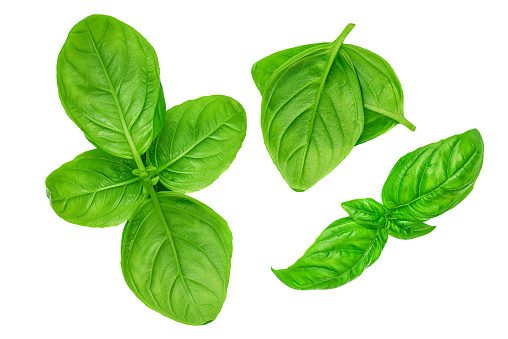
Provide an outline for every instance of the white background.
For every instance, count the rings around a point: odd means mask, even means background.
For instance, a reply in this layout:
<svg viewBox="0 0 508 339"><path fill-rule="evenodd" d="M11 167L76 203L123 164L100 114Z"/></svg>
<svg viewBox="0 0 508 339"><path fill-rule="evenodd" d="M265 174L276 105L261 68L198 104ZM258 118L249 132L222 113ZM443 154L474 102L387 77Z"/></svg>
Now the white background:
<svg viewBox="0 0 508 339"><path fill-rule="evenodd" d="M508 245L507 198L508 95L507 20L503 1L250 1L8 1L0 9L1 167L0 304L1 338L460 338L507 338L508 299L507 254ZM218 318L207 326L193 327L177 323L145 307L124 284L120 266L120 239L123 226L99 229L76 226L63 221L51 210L45 194L44 179L51 171L91 147L60 105L56 83L56 59L72 25L93 13L109 14L136 28L157 50L168 107L205 95L224 94L236 98L247 110L248 130L244 145L229 170L208 188L190 195L209 205L227 220L234 235L234 251L228 297ZM382 136L354 149L342 164L307 192L295 193L285 183L265 151L260 128L260 97L249 73L253 63L272 52L302 44L334 40L349 21L357 24L345 41L372 50L391 62L404 88L406 117L418 127L414 133L400 125ZM432 234L408 242L390 238L379 260L356 280L336 289L323 291L298 291L287 288L270 272L270 267L285 268L296 260L330 222L347 215L340 207L341 201L369 197L379 200L382 186L392 166L403 155L417 147L478 127L485 141L485 161L474 191L457 207L428 223L439 226Z"/></svg>

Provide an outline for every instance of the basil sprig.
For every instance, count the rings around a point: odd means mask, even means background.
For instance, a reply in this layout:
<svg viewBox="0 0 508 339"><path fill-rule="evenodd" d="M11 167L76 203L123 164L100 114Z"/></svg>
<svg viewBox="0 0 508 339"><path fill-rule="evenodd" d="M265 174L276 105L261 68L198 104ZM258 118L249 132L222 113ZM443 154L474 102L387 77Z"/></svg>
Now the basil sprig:
<svg viewBox="0 0 508 339"><path fill-rule="evenodd" d="M255 63L252 68L252 77L262 96L261 123L265 145L274 163L289 186L296 191L304 191L310 188L342 162L355 145L363 143L383 134L399 123L414 131L416 127L404 117L402 87L394 71L388 63L377 54L360 47L342 43L355 25L349 24L334 42L313 44L295 47L274 53Z"/></svg>
<svg viewBox="0 0 508 339"><path fill-rule="evenodd" d="M453 208L471 192L478 177L483 163L484 147L482 138L478 130L473 129L466 132L420 148L403 156L392 169L384 185L382 192L382 204L372 199L359 199L343 202L342 207L350 216L336 221L326 228L300 259L286 269L272 270L280 281L292 288L301 290L334 288L343 285L361 275L363 271L378 259L387 241L388 235L401 239L415 239L431 232L436 228L425 223L430 219L438 216Z"/></svg>
<svg viewBox="0 0 508 339"><path fill-rule="evenodd" d="M172 319L186 324L197 325L209 323L217 317L225 300L231 268L232 236L226 221L206 205L183 194L199 190L211 184L229 167L241 146L246 132L246 117L244 108L232 98L220 95L208 96L185 102L166 111L164 97L160 81L158 61L154 49L135 29L114 18L103 15L92 15L77 23L72 29L58 57L57 70L58 88L61 101L68 115L97 149L86 152L52 172L46 179L47 193L54 211L63 219L74 224L92 227L116 226L126 221L121 244L121 265L125 281L137 297L150 308Z"/></svg>

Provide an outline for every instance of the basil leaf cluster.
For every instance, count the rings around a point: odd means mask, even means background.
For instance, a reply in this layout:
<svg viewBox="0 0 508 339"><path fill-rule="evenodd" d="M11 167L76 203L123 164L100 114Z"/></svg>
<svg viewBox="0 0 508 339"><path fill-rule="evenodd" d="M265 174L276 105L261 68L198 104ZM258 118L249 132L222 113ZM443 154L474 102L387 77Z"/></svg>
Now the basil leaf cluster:
<svg viewBox="0 0 508 339"><path fill-rule="evenodd" d="M166 111L158 61L155 51L145 38L130 26L110 16L92 15L82 20L72 28L58 57L57 70L58 91L64 110L96 148L84 153L52 172L46 179L47 194L54 210L60 217L71 223L92 227L116 226L126 221L121 244L121 266L126 283L138 298L150 308L181 323L196 325L209 323L217 317L225 300L230 275L232 251L232 235L226 221L206 205L183 194L197 191L211 184L230 166L242 144L246 133L246 114L242 106L232 98L220 95L207 96L185 102Z"/></svg>
<svg viewBox="0 0 508 339"><path fill-rule="evenodd" d="M402 87L395 73L389 64L377 54L360 47L342 43L355 25L349 24L334 42L313 44L296 47L277 52L255 63L252 69L252 76L256 85L262 96L261 123L265 145L274 163L290 187L296 191L306 191L329 173L342 162L354 146L368 141L381 135L400 123L414 131L416 127L404 117Z"/></svg>
<svg viewBox="0 0 508 339"><path fill-rule="evenodd" d="M382 204L370 198L353 200L341 203L343 208L350 216L336 221L326 228L300 259L286 269L272 270L279 280L289 287L300 290L319 289L329 289L343 285L361 275L363 271L378 259L388 239L388 235L404 240L417 238L432 232L436 227L424 223L450 210L467 197L472 190L482 167L484 152L483 140L478 130L473 129L466 132L420 148L401 157L391 171L382 189Z"/></svg>

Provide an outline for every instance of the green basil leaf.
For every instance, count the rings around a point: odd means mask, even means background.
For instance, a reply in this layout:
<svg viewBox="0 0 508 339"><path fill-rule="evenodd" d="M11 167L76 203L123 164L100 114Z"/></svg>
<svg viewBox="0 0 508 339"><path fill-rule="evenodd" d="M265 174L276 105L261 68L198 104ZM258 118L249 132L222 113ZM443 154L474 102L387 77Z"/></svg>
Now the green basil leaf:
<svg viewBox="0 0 508 339"><path fill-rule="evenodd" d="M60 217L69 222L80 225L94 227L116 226L127 220L147 196L143 191L139 178L131 172L137 168L134 161L117 158L101 150L95 149L83 153L54 171L46 179L47 194L53 209Z"/></svg>
<svg viewBox="0 0 508 339"><path fill-rule="evenodd" d="M187 101L168 110L162 131L147 153L147 164L156 167L161 183L173 191L186 192L193 192L201 189L209 185L214 181L230 166L242 144L246 133L246 116L245 111L239 103L230 97L219 95L213 95Z"/></svg>
<svg viewBox="0 0 508 339"><path fill-rule="evenodd" d="M470 193L482 167L484 147L482 138L478 130L473 129L466 132L420 148L403 156L392 169L384 185L382 192L383 203L386 208L391 209L390 218L395 219L399 226L405 228L417 222L422 222L438 216L454 207Z"/></svg>
<svg viewBox="0 0 508 339"><path fill-rule="evenodd" d="M388 234L396 238L404 240L408 240L417 238L428 234L433 231L437 227L428 225L424 223L418 223L405 228L400 227L395 223L389 221L387 224Z"/></svg>
<svg viewBox="0 0 508 339"><path fill-rule="evenodd" d="M392 67L382 58L378 55L366 49L352 45L344 45L343 48L351 60L355 68L362 90L362 95L364 106L365 119L363 132L357 144L363 143L383 134L399 123L414 131L416 127L404 117L403 108L403 93L401 85Z"/></svg>
<svg viewBox="0 0 508 339"><path fill-rule="evenodd" d="M60 99L68 115L93 143L110 154L123 158L132 158L135 153L141 154L145 152L154 138L163 117L160 112L162 96L157 56L152 46L133 28L114 18L103 15L92 15L82 20L73 27L58 57L57 68L57 80Z"/></svg>
<svg viewBox="0 0 508 339"><path fill-rule="evenodd" d="M384 228L367 228L358 224L348 217L336 221L326 228L300 259L286 269L272 270L279 280L289 287L300 290L319 289L328 289L337 287L345 284L361 275L363 271L378 259L387 241L388 234Z"/></svg>
<svg viewBox="0 0 508 339"><path fill-rule="evenodd" d="M403 116L403 93L399 80L390 65L378 55L370 51L354 45L343 44L341 48L349 57L355 68L361 86L364 105L364 128L360 137L356 144L361 144L383 134L400 123L414 131L416 127ZM280 66L296 55L312 47L326 44L328 43L319 43L300 46L280 51L266 57L255 63L251 71L255 84L263 96L269 79Z"/></svg>
<svg viewBox="0 0 508 339"><path fill-rule="evenodd" d="M343 41L354 25L350 24L332 44L314 46L296 55L280 66L270 79L263 97L261 113L261 123L264 141L271 158L290 187L296 191L304 191L311 187L335 168L349 153L359 138L363 128L363 106L360 87L353 65L346 54L339 51Z"/></svg>
<svg viewBox="0 0 508 339"><path fill-rule="evenodd" d="M229 280L232 251L232 235L225 220L203 203L179 193L169 192L158 192L158 203L148 200L143 204L125 226L122 239L121 264L124 277L129 287L139 299L149 307L163 315L182 323L194 325L201 325L214 320L220 311L225 300Z"/></svg>
<svg viewBox="0 0 508 339"><path fill-rule="evenodd" d="M387 211L386 210L383 205L371 198L365 199L357 199L341 203L342 208L353 218L353 220L359 224L368 228L377 228L384 227L386 220L385 215Z"/></svg>

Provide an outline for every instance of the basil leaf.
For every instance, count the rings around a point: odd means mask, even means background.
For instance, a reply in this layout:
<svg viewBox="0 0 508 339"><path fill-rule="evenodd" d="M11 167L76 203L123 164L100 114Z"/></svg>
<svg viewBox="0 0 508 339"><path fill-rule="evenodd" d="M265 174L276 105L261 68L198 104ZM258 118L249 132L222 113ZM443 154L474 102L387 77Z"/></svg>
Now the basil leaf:
<svg viewBox="0 0 508 339"><path fill-rule="evenodd" d="M242 144L246 133L246 116L245 111L239 103L230 97L219 95L213 95L187 101L168 110L162 131L147 153L147 164L156 167L161 183L173 191L186 192L193 192L201 189L209 185L214 181L230 166Z"/></svg>
<svg viewBox="0 0 508 339"><path fill-rule="evenodd" d="M403 93L401 85L392 67L382 58L378 55L366 49L352 45L344 45L343 48L351 60L355 68L362 90L362 97L364 105L364 112L365 116L364 129L360 138L356 144L363 143L383 134L399 123L414 131L416 127L404 117L403 108Z"/></svg>
<svg viewBox="0 0 508 339"><path fill-rule="evenodd" d="M147 306L167 317L186 324L197 325L208 323L216 318L224 303L230 274L232 250L232 235L225 220L203 203L179 193L169 192L159 192L157 204L152 200L146 201L126 224L122 239L121 264L125 280L132 291Z"/></svg>
<svg viewBox="0 0 508 339"><path fill-rule="evenodd" d="M428 225L424 223L418 223L410 226L406 228L399 227L396 223L389 221L387 225L388 231L387 229L388 234L396 238L404 240L408 240L420 237L425 235L433 231L437 227Z"/></svg>
<svg viewBox="0 0 508 339"><path fill-rule="evenodd" d="M416 127L403 116L403 93L399 80L390 65L378 55L366 49L351 44L343 44L341 48L349 57L355 68L361 86L364 105L364 128L360 137L356 144L361 144L383 134L400 123L414 131ZM276 70L280 66L296 55L312 47L320 45L326 45L326 43L319 43L300 46L280 51L266 57L255 63L251 71L255 83L262 96L269 79Z"/></svg>
<svg viewBox="0 0 508 339"><path fill-rule="evenodd" d="M298 54L280 66L270 79L263 97L261 113L261 123L264 141L271 158L290 187L296 191L304 191L311 187L335 168L351 150L360 136L363 126L363 107L360 87L352 64L347 55L339 52L342 42L354 26L350 24L333 43L313 47ZM338 53L342 56L337 58Z"/></svg>
<svg viewBox="0 0 508 339"><path fill-rule="evenodd" d="M69 222L80 225L94 227L116 226L127 220L134 212L139 205L147 196L143 191L139 178L131 172L137 168L134 161L117 158L101 150L95 149L83 153L71 161L64 164L49 175L46 180L47 193L53 209L60 217Z"/></svg>
<svg viewBox="0 0 508 339"><path fill-rule="evenodd" d="M133 158L135 154L141 154L146 151L157 133L157 127L161 122L164 115L160 113L163 97L160 88L159 66L156 54L152 46L133 28L114 18L103 15L92 15L82 20L73 27L58 57L57 68L57 80L60 99L68 115L78 126L92 143L111 154L123 158Z"/></svg>
<svg viewBox="0 0 508 339"><path fill-rule="evenodd" d="M289 287L300 290L319 289L328 289L338 287L345 284L361 275L363 271L378 259L387 241L388 234L384 228L367 228L358 224L348 217L336 221L326 228L300 259L286 269L272 270L279 280Z"/></svg>
<svg viewBox="0 0 508 339"><path fill-rule="evenodd" d="M470 193L482 167L484 148L482 137L477 129L473 129L466 132L420 148L403 156L392 169L384 185L382 192L382 199L385 207L391 209L390 218L395 219L398 225L404 228L418 222L422 222L438 216L454 207Z"/></svg>
<svg viewBox="0 0 508 339"><path fill-rule="evenodd" d="M359 224L368 228L377 228L384 227L386 220L385 215L387 211L386 210L383 205L371 198L365 199L357 199L341 203L342 208L353 218L353 220Z"/></svg>

